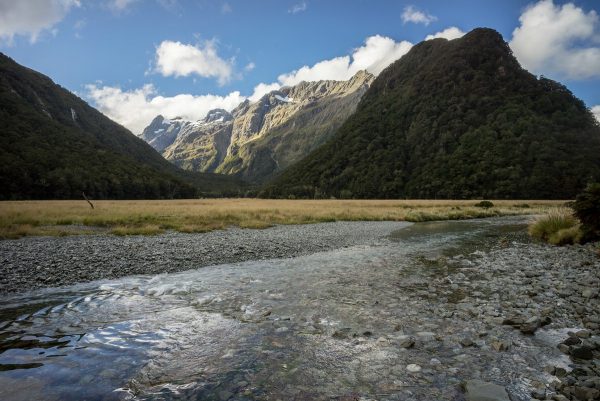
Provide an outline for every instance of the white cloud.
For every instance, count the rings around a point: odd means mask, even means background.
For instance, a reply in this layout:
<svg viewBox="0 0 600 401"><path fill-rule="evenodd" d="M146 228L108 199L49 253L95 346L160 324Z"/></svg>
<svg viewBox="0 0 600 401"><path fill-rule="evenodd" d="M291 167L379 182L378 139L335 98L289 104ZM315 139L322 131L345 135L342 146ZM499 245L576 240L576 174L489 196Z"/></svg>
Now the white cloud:
<svg viewBox="0 0 600 401"><path fill-rule="evenodd" d="M425 39L425 40L429 40L437 38L444 38L448 40L451 40L459 38L465 35L465 32L456 27L449 27L449 28L431 35L427 35Z"/></svg>
<svg viewBox="0 0 600 401"><path fill-rule="evenodd" d="M192 120L202 119L209 110L219 107L230 111L247 98L234 91L226 96L218 96L210 95L196 96L185 94L169 97L159 96L152 85L129 91L123 91L119 88L96 84L86 86L88 97L107 115L130 129L138 135L156 115L161 114L169 118L180 116ZM256 101L266 94L283 86L291 86L303 81L332 80L348 80L360 70L367 70L376 76L387 66L407 53L412 48L412 43L405 41L398 41L379 35L366 38L364 45L353 50L350 54L318 62L311 66L304 66L297 70L279 76L277 82L256 84L252 95L246 99ZM185 62L176 73L180 75L195 72L194 68L185 68ZM435 35L451 35L461 31L448 29ZM164 75L176 75L175 71L165 69ZM250 70L254 68L254 63L249 63L245 69ZM172 42L187 48L189 45Z"/></svg>
<svg viewBox="0 0 600 401"><path fill-rule="evenodd" d="M139 0L109 0L107 3L108 7L115 12L119 13L124 11L132 4L138 1Z"/></svg>
<svg viewBox="0 0 600 401"><path fill-rule="evenodd" d="M592 112L594 115L597 121L600 123L600 105L596 105L591 108Z"/></svg>
<svg viewBox="0 0 600 401"><path fill-rule="evenodd" d="M303 1L303 2L296 4L289 9L288 12L294 14L305 11L307 8L308 7L306 2Z"/></svg>
<svg viewBox="0 0 600 401"><path fill-rule="evenodd" d="M53 27L62 20L71 8L80 6L80 0L0 0L0 42L6 42L11 45L16 35L28 36L31 43L35 42L43 31L47 30L57 32Z"/></svg>
<svg viewBox="0 0 600 401"><path fill-rule="evenodd" d="M232 8L230 4L228 2L224 2L221 7L221 13L223 14L227 14L232 12Z"/></svg>
<svg viewBox="0 0 600 401"><path fill-rule="evenodd" d="M412 22L412 23L428 25L432 22L436 21L437 17L434 16L421 11L411 5L405 7L401 17L403 22L403 23Z"/></svg>
<svg viewBox="0 0 600 401"><path fill-rule="evenodd" d="M398 59L408 52L413 45L409 42L405 41L397 42L390 38L378 35L367 37L364 46L354 49L351 55L343 56L318 62L312 66L304 66L299 69L286 74L283 74L278 77L279 84L286 86L291 86L303 81L334 80L345 80L349 79L360 70L366 70L373 74L377 75L386 67L394 61Z"/></svg>
<svg viewBox="0 0 600 401"><path fill-rule="evenodd" d="M263 96L268 93L272 91L277 90L281 88L281 85L278 83L264 84L266 83L259 83L259 84L255 86L253 93L248 99L253 102L258 100Z"/></svg>
<svg viewBox="0 0 600 401"><path fill-rule="evenodd" d="M229 60L222 59L217 53L216 44L214 40L204 42L204 44L195 46L166 40L159 45L156 50L156 62L155 71L165 76L188 76L194 74L207 78L213 77L218 79L220 86L230 81L233 75L233 59Z"/></svg>
<svg viewBox="0 0 600 401"><path fill-rule="evenodd" d="M255 69L256 66L254 62L251 62L247 64L244 68L245 71L249 72Z"/></svg>
<svg viewBox="0 0 600 401"><path fill-rule="evenodd" d="M226 96L208 95L195 96L190 94L181 94L171 97L159 96L153 85L149 84L145 85L141 88L128 91L124 91L117 87L101 86L94 84L86 85L86 94L104 114L128 128L138 136L143 130L156 116L160 114L167 118L173 118L179 116L191 120L197 120L205 117L208 112L215 108L222 108L230 111L246 99L238 91L232 92Z"/></svg>
<svg viewBox="0 0 600 401"><path fill-rule="evenodd" d="M598 14L593 10L586 12L572 3L562 5L555 5L552 0L542 0L528 7L519 18L520 24L513 32L513 37L510 45L515 55L524 67L535 73L553 75L574 79L582 79L600 77L600 30Z"/></svg>

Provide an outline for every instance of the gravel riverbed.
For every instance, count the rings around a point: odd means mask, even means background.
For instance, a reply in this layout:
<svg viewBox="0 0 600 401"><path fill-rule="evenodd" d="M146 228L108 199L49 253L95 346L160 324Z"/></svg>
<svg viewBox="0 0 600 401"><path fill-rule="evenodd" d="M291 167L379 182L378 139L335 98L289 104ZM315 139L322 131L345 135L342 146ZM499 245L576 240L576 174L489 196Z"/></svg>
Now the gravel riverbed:
<svg viewBox="0 0 600 401"><path fill-rule="evenodd" d="M600 259L592 246L556 247L532 242L526 234L524 217L472 221L414 224L383 222L330 223L304 226L282 226L264 230L230 230L201 234L170 234L153 237L86 236L59 238L31 238L0 242L2 286L7 303L0 327L0 345L9 352L0 353L0 399L36 399L65 400L81 391L107 396L101 399L330 400L524 401L528 400L579 401L600 400ZM61 291L26 295L7 292L136 274L144 275L72 287L65 302ZM157 344L139 358L134 344ZM151 275L242 261L246 263L208 267L175 274ZM136 396L129 398L109 391L125 388ZM120 346L113 357L113 344Z"/></svg>
<svg viewBox="0 0 600 401"><path fill-rule="evenodd" d="M235 228L198 234L170 233L154 236L134 236L122 237L104 234L63 237L28 237L16 240L0 240L0 294L30 290L45 287L54 287L95 280L116 278L131 275L169 273L188 270L206 266L254 260L293 257L356 245L368 245L376 242L393 231L411 224L403 222L336 222L308 225L284 225L261 230Z"/></svg>

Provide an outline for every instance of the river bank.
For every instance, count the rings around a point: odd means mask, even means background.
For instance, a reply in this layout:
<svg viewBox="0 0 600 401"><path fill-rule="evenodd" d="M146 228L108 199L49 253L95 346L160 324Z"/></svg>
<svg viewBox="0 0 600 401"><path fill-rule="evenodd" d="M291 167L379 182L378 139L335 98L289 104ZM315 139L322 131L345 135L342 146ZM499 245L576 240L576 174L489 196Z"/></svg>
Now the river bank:
<svg viewBox="0 0 600 401"><path fill-rule="evenodd" d="M404 222L334 222L309 225L284 225L261 230L233 228L205 233L188 234L172 232L156 236L128 236L92 235L61 237L28 237L15 240L0 241L0 293L27 291L45 287L54 287L102 279L112 279L129 275L170 273L208 266L255 260L294 257L356 245L368 245L376 242L390 233L411 224Z"/></svg>

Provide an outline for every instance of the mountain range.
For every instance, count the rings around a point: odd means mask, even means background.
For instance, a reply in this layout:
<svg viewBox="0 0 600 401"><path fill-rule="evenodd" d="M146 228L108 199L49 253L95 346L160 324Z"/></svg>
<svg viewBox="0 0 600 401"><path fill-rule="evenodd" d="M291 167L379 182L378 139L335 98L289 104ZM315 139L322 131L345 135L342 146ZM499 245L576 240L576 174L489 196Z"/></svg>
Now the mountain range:
<svg viewBox="0 0 600 401"><path fill-rule="evenodd" d="M348 81L327 81L305 82L268 93L255 102L244 101L230 113L221 109L212 110L202 121L187 121L180 118L168 119L158 115L140 136L174 164L187 170L234 175L250 182L259 183L265 181L294 163L327 141L339 127L354 111L360 99L375 77L364 71L360 71Z"/></svg>
<svg viewBox="0 0 600 401"><path fill-rule="evenodd" d="M255 102L245 101L230 112L216 108L199 122L157 116L139 138L45 76L0 55L0 199L47 199L80 198L83 191L93 198L163 198L257 194L264 197L289 198L493 198L572 199L588 182L600 179L600 126L586 106L561 84L544 77L536 77L521 67L499 32L479 27L457 40L435 39L421 42L375 77L363 70L347 81L304 82L269 93Z"/></svg>

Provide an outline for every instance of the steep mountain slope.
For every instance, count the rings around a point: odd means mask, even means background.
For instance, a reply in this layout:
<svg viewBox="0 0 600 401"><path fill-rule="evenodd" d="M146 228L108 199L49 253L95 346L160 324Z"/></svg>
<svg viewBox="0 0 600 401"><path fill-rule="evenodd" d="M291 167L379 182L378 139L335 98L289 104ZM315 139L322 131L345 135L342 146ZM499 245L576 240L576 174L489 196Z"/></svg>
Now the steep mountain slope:
<svg viewBox="0 0 600 401"><path fill-rule="evenodd" d="M572 198L590 178L600 178L600 128L589 110L563 86L543 77L539 79L522 69L501 36L493 30L480 28L456 40L437 39L421 43L381 73L364 96L354 115L348 119L329 142L287 170L262 192L262 196L292 196L303 197L324 196L374 198Z"/></svg>
<svg viewBox="0 0 600 401"><path fill-rule="evenodd" d="M188 197L194 196L197 190L196 185L202 186L204 191L209 191L221 182L221 178L206 176L192 177L169 163L142 140L112 121L68 91L53 83L48 77L20 65L5 55L0 55L0 199L57 198L80 198L82 191L95 198L133 198Z"/></svg>
<svg viewBox="0 0 600 401"><path fill-rule="evenodd" d="M373 79L372 75L362 71L347 81L331 81L303 82L295 86L271 92L256 102L245 101L230 113L219 109L211 111L204 120L192 122L179 119L167 120L159 116L144 130L142 137L169 160L183 168L196 171L213 172L237 176L250 181L262 181L292 164L326 141L352 113Z"/></svg>

